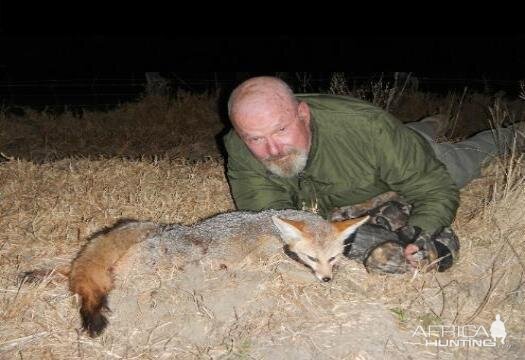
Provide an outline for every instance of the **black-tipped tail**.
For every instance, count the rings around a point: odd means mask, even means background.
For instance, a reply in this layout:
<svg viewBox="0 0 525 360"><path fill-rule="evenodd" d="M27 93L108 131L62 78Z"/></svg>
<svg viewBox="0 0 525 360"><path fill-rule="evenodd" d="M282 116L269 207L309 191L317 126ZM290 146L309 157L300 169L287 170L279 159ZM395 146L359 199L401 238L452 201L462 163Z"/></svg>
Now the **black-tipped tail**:
<svg viewBox="0 0 525 360"><path fill-rule="evenodd" d="M102 333L109 323L108 319L106 318L105 313L111 311L107 305L107 296L103 296L93 307L81 306L80 313L82 321L82 326L84 330L88 333L90 337L97 337Z"/></svg>

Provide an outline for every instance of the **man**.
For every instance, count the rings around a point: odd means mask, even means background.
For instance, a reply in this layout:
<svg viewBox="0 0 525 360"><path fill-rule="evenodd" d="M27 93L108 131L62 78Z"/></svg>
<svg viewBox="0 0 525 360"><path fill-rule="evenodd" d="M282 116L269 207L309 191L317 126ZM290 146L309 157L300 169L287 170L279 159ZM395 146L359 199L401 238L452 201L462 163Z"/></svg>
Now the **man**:
<svg viewBox="0 0 525 360"><path fill-rule="evenodd" d="M294 208L315 208L326 218L334 208L360 203L387 191L395 191L412 205L408 228L403 230L402 236L409 236L412 243L405 248L405 257L411 265L416 266L418 260L417 251L430 246L442 256L450 258L458 252L459 244L434 241L432 235L451 224L455 216L459 200L458 185L462 186L479 172L480 162L488 155L483 153L483 159L479 159L479 147L462 150L471 156L468 170L456 166L454 152L443 148L440 153L452 163L450 170L437 157L429 140L443 126L438 116L414 123L411 129L383 110L364 101L348 97L328 95L295 95L285 82L273 77L256 77L243 82L232 92L228 105L229 116L235 129L225 136L225 143L228 154L228 176L234 200L239 209L252 210ZM493 142L487 146L487 152L496 153L497 149ZM444 269L452 264L449 258Z"/></svg>

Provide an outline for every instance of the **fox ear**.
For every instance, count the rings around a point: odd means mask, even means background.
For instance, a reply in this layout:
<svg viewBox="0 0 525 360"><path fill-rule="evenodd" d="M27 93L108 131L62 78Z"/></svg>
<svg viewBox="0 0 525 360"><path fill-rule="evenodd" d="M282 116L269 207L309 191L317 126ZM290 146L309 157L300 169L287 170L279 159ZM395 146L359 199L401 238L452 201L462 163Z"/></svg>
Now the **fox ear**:
<svg viewBox="0 0 525 360"><path fill-rule="evenodd" d="M347 238L361 226L369 220L369 215L363 217L337 222L332 222L332 226L336 229L336 231L340 233L337 235L337 239L343 241Z"/></svg>
<svg viewBox="0 0 525 360"><path fill-rule="evenodd" d="M306 223L300 221L296 221L288 219L282 219L275 215L272 216L272 220L275 225L278 229L280 233L281 237L286 244L290 244L303 239L303 235L302 230Z"/></svg>

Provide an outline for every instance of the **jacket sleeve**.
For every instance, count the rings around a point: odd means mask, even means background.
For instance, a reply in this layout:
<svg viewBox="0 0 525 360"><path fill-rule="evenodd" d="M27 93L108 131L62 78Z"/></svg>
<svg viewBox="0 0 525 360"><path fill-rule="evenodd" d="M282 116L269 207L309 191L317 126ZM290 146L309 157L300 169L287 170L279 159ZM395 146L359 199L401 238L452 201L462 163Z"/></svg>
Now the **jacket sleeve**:
<svg viewBox="0 0 525 360"><path fill-rule="evenodd" d="M378 122L387 126L375 128L373 143L380 177L388 186L406 199L413 206L409 220L409 225L418 226L425 231L432 232L444 226L450 226L455 216L459 202L459 191L450 175L447 171L445 165L438 160L429 144L420 136L387 113L380 115L386 117L385 122Z"/></svg>
<svg viewBox="0 0 525 360"><path fill-rule="evenodd" d="M238 142L233 141L231 137L226 139L225 144L228 152L227 169L227 176L234 201L238 210L247 210L258 211L266 209L289 209L294 208L294 203L292 199L292 192L285 186L276 180L272 180L266 173L265 168L256 161L248 151L240 150Z"/></svg>

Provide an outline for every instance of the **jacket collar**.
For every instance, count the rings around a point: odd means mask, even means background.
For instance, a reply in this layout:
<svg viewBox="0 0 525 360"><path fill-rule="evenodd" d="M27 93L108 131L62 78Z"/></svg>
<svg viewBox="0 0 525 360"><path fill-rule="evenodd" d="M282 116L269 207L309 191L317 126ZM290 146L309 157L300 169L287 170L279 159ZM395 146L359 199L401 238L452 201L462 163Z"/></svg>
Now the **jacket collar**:
<svg viewBox="0 0 525 360"><path fill-rule="evenodd" d="M311 141L307 162L304 169L301 173L301 174L308 173L312 163L317 153L318 143L319 138L318 133L318 126L315 119L314 115L311 111L310 114L310 123Z"/></svg>

